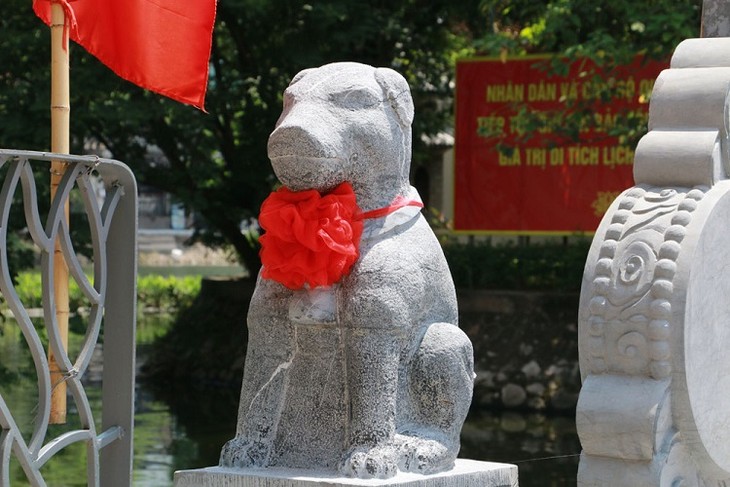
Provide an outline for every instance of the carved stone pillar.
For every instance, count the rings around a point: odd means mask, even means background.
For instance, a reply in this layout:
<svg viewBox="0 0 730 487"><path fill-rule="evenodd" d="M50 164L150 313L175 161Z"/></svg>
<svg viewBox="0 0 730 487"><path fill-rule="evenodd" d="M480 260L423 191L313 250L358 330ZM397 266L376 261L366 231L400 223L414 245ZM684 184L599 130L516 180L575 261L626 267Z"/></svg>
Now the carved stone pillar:
<svg viewBox="0 0 730 487"><path fill-rule="evenodd" d="M703 0L702 25L702 32L701 37L725 37L730 36L730 2L727 0Z"/></svg>
<svg viewBox="0 0 730 487"><path fill-rule="evenodd" d="M656 81L650 107L649 132L637 145L634 167L635 186L622 193L610 207L596 233L584 271L579 317L580 362L583 384L577 408L577 427L583 448L577 485L622 487L660 486L665 487L730 487L730 259L730 144L728 140L730 76L730 38L686 40L677 47L669 68Z"/></svg>

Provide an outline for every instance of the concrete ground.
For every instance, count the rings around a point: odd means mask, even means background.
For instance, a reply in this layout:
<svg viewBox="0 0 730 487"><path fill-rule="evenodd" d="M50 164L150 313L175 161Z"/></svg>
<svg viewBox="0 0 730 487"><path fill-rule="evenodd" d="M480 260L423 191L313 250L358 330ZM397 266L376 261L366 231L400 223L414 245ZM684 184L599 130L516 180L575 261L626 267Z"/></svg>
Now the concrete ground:
<svg viewBox="0 0 730 487"><path fill-rule="evenodd" d="M193 231L159 230L153 230L141 229L138 234L138 261L140 266L221 266L238 265L232 252L224 249L213 249L198 243L191 245L186 245L186 241L191 237Z"/></svg>

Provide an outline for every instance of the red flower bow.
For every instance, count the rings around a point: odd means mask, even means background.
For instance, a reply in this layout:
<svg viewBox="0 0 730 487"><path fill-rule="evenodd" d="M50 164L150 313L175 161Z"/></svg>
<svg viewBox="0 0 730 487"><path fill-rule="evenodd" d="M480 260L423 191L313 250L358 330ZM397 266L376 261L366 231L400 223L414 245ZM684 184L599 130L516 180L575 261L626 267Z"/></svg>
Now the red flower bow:
<svg viewBox="0 0 730 487"><path fill-rule="evenodd" d="M363 229L362 215L357 205L355 195L351 185L345 182L323 196L316 190L294 192L284 187L269 195L262 205L258 223L267 232L260 237L261 249L260 255L263 265L262 276L279 282L291 289L300 289L306 284L312 288L331 285L347 275L359 256L359 244Z"/></svg>

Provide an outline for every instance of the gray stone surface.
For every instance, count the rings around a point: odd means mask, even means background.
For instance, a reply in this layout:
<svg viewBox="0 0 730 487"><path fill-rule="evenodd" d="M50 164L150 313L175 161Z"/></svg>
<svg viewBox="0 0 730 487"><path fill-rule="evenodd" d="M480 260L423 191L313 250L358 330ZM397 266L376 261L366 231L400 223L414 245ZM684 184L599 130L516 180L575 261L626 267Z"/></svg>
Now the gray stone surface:
<svg viewBox="0 0 730 487"><path fill-rule="evenodd" d="M702 37L708 37L713 38L730 36L730 3L726 0L703 0L702 25Z"/></svg>
<svg viewBox="0 0 730 487"><path fill-rule="evenodd" d="M625 191L608 210L597 232L586 263L579 315L580 364L583 383L577 409L577 428L583 448L578 475L579 486L652 487L711 487L730 485L730 405L730 361L723 359L730 348L730 327L726 326L730 310L730 234L727 227L730 220L730 148L727 125L730 87L730 43L725 39L686 40L677 49L671 69L662 72L656 83L650 106L649 132L637 146L634 170L636 186Z"/></svg>
<svg viewBox="0 0 730 487"><path fill-rule="evenodd" d="M451 471L428 475L408 473L401 473L391 479L383 480L371 479L367 480L341 477L326 473L315 474L310 471L277 468L265 469L250 469L246 470L217 467L176 472L174 486L179 487L339 487L361 486L382 487L388 486L409 487L514 487L518 485L517 467L513 465L459 459Z"/></svg>
<svg viewBox="0 0 730 487"><path fill-rule="evenodd" d="M366 220L358 260L349 275L329 288L291 290L276 282L259 277L248 315L249 338L236 435L222 450L221 465L231 467L281 467L314 469L363 478L391 478L400 470L425 474L451 469L459 449L459 433L470 404L474 378L472 345L458 326L455 290L440 245L417 207L406 207L382 218ZM352 63L337 63L299 73L284 94L284 110L269 140L268 151L275 173L283 184L293 190L315 189L324 192L345 181L351 182L363 212L386 207L398 197L417 199L418 195L408 182L413 104L406 81L394 71Z"/></svg>

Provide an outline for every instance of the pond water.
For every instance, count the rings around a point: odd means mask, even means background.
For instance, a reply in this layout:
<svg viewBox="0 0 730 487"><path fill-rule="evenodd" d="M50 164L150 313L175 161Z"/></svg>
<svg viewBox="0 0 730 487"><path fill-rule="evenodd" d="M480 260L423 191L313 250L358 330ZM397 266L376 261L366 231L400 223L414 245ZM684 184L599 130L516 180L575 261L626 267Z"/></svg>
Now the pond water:
<svg viewBox="0 0 730 487"><path fill-rule="evenodd" d="M216 465L221 447L235 432L238 390L185 391L163 396L154 392L144 384L138 384L135 409L134 458L134 487L171 487L173 471L181 469ZM573 417L550 417L534 414L473 411L463 429L461 457L518 464L521 487L544 487L575 486L579 448ZM36 391L34 370L23 340L10 319L0 324L0 393L5 398L25 434L31 432L35 411ZM50 487L84 486L85 453L80 444L64 450L42 470ZM139 325L142 342L138 346L138 355L143 361L146 350L146 342L164 331L170 321L154 316L141 319ZM100 398L100 375L93 363L86 386L92 404L98 405ZM28 485L16 461L12 466L13 486ZM52 427L48 435L55 435L74 425L75 417L71 408L68 427ZM71 337L72 350L77 338Z"/></svg>

